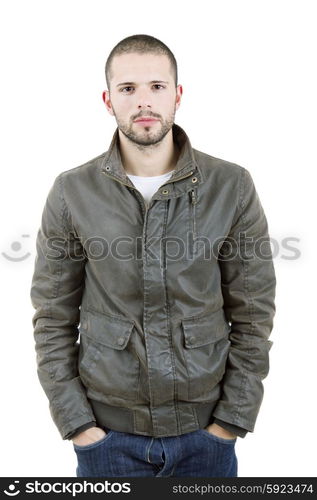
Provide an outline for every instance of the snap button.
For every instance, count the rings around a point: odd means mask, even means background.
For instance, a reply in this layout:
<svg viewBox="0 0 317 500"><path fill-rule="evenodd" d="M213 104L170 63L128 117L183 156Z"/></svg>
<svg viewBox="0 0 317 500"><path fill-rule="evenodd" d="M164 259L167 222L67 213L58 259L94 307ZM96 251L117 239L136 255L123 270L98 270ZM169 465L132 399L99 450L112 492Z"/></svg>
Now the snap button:
<svg viewBox="0 0 317 500"><path fill-rule="evenodd" d="M121 346L124 344L125 340L123 337L119 337L117 340L117 344Z"/></svg>
<svg viewBox="0 0 317 500"><path fill-rule="evenodd" d="M83 329L87 329L88 325L87 321L83 321L82 326Z"/></svg>
<svg viewBox="0 0 317 500"><path fill-rule="evenodd" d="M169 192L169 190L167 189L163 189L162 192L162 194L167 195Z"/></svg>
<svg viewBox="0 0 317 500"><path fill-rule="evenodd" d="M111 169L110 165L106 165L105 169L106 171L110 171Z"/></svg>
<svg viewBox="0 0 317 500"><path fill-rule="evenodd" d="M196 183L198 180L198 178L197 177L193 177L192 179L192 183Z"/></svg>
<svg viewBox="0 0 317 500"><path fill-rule="evenodd" d="M190 336L188 340L189 342L189 343L193 344L195 342L195 338L196 337L192 336L191 337Z"/></svg>

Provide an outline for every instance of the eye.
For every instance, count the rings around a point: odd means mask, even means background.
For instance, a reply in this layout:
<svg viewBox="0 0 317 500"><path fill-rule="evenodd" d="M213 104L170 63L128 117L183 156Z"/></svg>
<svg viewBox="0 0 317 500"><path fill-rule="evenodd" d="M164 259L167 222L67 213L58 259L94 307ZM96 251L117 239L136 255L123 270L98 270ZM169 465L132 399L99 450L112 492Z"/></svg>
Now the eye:
<svg viewBox="0 0 317 500"><path fill-rule="evenodd" d="M133 87L129 86L123 88L122 89L121 87L120 92L126 93L129 93L132 88L133 90Z"/></svg>
<svg viewBox="0 0 317 500"><path fill-rule="evenodd" d="M158 90L166 88L162 85L160 84L159 84L154 84L155 89Z"/></svg>

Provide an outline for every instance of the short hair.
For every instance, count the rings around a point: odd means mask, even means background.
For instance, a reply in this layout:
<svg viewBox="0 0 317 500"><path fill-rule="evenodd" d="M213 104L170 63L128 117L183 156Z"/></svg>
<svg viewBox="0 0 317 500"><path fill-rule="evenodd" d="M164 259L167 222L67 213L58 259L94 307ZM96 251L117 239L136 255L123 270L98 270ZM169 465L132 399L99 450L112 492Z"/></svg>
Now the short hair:
<svg viewBox="0 0 317 500"><path fill-rule="evenodd" d="M177 86L178 74L177 63L173 53L162 41L152 36L144 34L136 34L122 39L111 51L107 59L105 67L105 73L108 89L110 89L110 71L113 58L118 55L133 53L142 53L140 54L152 53L158 55L166 55L169 59L174 76L175 83L175 87Z"/></svg>

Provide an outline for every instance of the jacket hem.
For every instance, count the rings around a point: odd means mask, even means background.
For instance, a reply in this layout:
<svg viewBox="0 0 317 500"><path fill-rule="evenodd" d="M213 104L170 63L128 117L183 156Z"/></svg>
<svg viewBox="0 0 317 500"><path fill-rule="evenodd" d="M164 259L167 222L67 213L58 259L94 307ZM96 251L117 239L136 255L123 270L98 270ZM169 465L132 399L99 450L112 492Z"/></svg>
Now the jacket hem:
<svg viewBox="0 0 317 500"><path fill-rule="evenodd" d="M185 432L173 433L169 433L157 435L152 431L148 430L148 431L138 429L136 423L137 419L136 414L137 411L130 408L114 406L91 399L88 400L93 410L98 426L121 432L136 434L155 437L164 437L183 434L205 428L212 420L212 413L218 401L214 401L206 403L186 403L186 406L190 405L195 416L191 422L186 422L185 425L187 430ZM178 404L179 409L181 408L181 404L179 401Z"/></svg>

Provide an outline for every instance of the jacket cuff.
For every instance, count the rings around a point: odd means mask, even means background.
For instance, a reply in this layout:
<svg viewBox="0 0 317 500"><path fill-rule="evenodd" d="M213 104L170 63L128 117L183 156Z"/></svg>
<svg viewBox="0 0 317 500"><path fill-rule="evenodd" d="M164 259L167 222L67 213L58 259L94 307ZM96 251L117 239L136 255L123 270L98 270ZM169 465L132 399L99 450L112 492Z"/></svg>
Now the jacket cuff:
<svg viewBox="0 0 317 500"><path fill-rule="evenodd" d="M232 424L230 424L221 420L217 418L216 417L213 421L213 422L236 435L242 438L244 438L248 431L242 428Z"/></svg>
<svg viewBox="0 0 317 500"><path fill-rule="evenodd" d="M95 421L91 421L79 427L67 436L67 439L71 439L80 433L89 428L97 426L96 422Z"/></svg>

